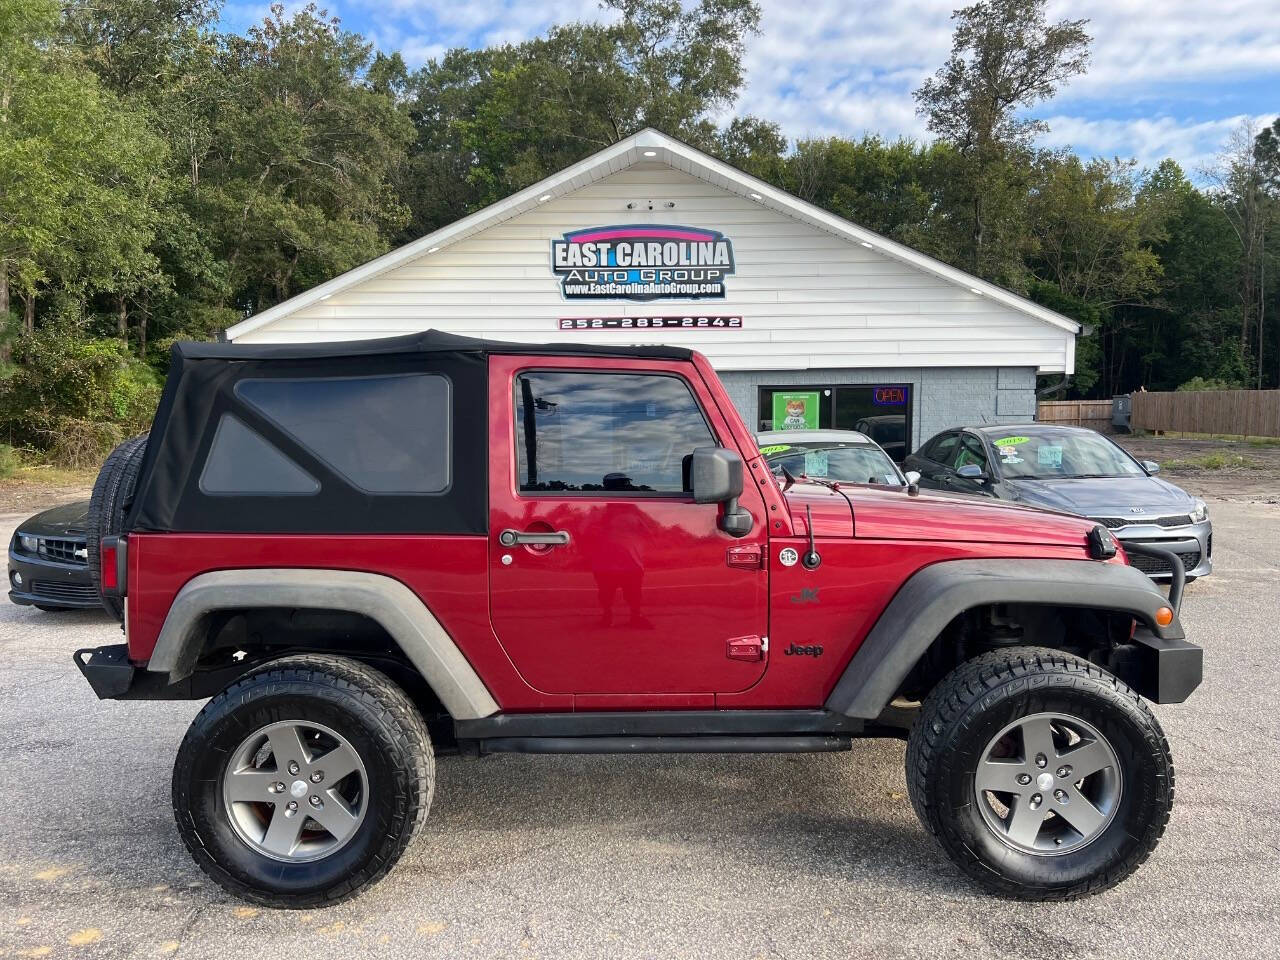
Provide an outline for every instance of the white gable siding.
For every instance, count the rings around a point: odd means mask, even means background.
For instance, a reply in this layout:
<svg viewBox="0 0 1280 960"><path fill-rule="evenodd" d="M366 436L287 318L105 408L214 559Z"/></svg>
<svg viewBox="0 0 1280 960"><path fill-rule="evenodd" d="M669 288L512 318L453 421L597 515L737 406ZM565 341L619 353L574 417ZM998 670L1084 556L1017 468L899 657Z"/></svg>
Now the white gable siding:
<svg viewBox="0 0 1280 960"><path fill-rule="evenodd" d="M402 264L240 336L239 342L341 340L394 335L430 328L474 336L523 341L665 342L699 349L723 370L771 370L843 367L1032 367L1048 373L1072 368L1074 335L996 302L659 163L638 164L420 258ZM570 229L622 223L676 224L720 230L733 242L737 272L726 279L727 297L724 301L564 301L550 266L550 242ZM561 333L556 322L561 317L679 315L691 314L742 315L741 330Z"/></svg>

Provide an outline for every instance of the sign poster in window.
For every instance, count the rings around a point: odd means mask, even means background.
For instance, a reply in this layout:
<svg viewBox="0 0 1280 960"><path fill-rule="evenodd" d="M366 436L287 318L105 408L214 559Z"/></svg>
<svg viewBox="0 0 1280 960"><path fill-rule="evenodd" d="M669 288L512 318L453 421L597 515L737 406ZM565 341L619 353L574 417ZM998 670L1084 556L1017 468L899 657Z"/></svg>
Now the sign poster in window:
<svg viewBox="0 0 1280 960"><path fill-rule="evenodd" d="M774 429L818 429L819 423L820 393L816 390L799 392L775 392L772 399Z"/></svg>

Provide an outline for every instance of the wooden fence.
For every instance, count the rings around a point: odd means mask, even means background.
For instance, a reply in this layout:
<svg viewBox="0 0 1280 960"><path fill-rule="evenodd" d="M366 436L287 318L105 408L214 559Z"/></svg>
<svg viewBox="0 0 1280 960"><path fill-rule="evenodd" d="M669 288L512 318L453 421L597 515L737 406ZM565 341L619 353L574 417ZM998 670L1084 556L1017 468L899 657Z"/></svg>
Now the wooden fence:
<svg viewBox="0 0 1280 960"><path fill-rule="evenodd" d="M1096 430L1107 430L1110 425L1112 410L1112 400L1100 400L1040 401L1037 407L1037 421L1041 422L1090 427Z"/></svg>
<svg viewBox="0 0 1280 960"><path fill-rule="evenodd" d="M1132 394L1132 426L1146 430L1239 436L1280 437L1280 390L1234 390L1229 391L1179 392L1140 392Z"/></svg>

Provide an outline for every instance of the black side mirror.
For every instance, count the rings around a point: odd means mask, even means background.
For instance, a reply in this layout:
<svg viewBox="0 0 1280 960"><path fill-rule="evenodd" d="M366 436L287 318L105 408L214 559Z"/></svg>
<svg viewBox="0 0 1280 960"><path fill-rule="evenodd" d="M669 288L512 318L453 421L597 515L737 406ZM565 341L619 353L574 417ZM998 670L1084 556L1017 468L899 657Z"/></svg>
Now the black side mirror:
<svg viewBox="0 0 1280 960"><path fill-rule="evenodd" d="M745 537L752 528L753 521L750 513L739 506L738 501L743 489L744 466L741 457L734 451L721 447L699 447L692 452L690 467L690 485L695 503L722 503L724 508L718 519L718 528L734 537Z"/></svg>
<svg viewBox="0 0 1280 960"><path fill-rule="evenodd" d="M990 479L989 475L977 464L967 464L957 468L956 473L959 477L979 483L987 483Z"/></svg>

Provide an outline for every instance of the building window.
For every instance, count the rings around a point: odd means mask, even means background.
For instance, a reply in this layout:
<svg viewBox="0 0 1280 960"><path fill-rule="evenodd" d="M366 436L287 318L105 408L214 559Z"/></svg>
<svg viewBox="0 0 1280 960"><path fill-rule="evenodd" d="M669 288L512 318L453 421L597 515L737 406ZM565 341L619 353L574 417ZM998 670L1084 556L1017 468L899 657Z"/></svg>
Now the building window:
<svg viewBox="0 0 1280 960"><path fill-rule="evenodd" d="M758 430L762 432L789 429L829 429L856 430L867 435L885 449L894 460L900 463L910 451L912 385L890 383L869 385L809 385L761 387L759 391Z"/></svg>
<svg viewBox="0 0 1280 960"><path fill-rule="evenodd" d="M686 461L696 447L714 445L716 441L688 385L669 375L532 371L515 377L514 404L519 488L522 492L615 493L680 495L688 490Z"/></svg>

